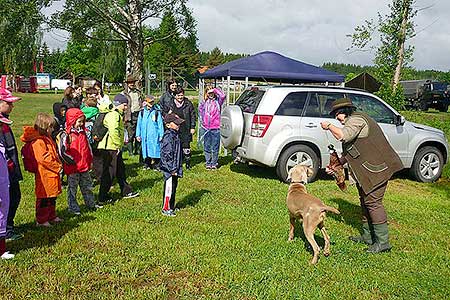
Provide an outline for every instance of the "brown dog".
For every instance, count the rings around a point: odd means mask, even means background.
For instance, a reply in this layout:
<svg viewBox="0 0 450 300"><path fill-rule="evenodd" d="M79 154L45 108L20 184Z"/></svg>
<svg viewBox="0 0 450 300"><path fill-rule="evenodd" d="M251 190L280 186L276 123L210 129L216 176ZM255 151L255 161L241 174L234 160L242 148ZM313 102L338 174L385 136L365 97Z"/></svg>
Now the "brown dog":
<svg viewBox="0 0 450 300"><path fill-rule="evenodd" d="M320 249L314 238L314 232L318 226L321 231L325 240L324 255L326 256L330 255L330 240L323 223L326 215L326 211L330 211L337 214L341 213L336 209L326 205L319 199L311 195L307 194L306 188L307 178L311 175L313 171L310 167L298 164L289 171L288 180L290 180L290 184L286 201L290 219L289 241L293 241L294 237L295 219L303 219L303 228L305 236L312 247L314 252L314 256L310 263L315 265L317 262Z"/></svg>

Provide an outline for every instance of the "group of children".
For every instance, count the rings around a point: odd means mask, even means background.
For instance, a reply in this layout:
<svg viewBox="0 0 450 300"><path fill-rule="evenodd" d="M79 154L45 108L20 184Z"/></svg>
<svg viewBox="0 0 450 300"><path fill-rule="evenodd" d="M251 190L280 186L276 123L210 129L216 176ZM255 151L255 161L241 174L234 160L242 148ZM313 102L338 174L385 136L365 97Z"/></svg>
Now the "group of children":
<svg viewBox="0 0 450 300"><path fill-rule="evenodd" d="M22 151L24 169L35 174L36 216L36 226L49 227L62 221L56 214L56 198L62 191L62 178L66 174L68 185L67 193L68 209L74 216L82 213L75 197L79 186L87 209L93 210L102 208L104 204L113 201L110 192L114 176L117 180L123 198L131 198L139 196L126 181L125 166L122 156L122 150L126 138L124 133L125 129L124 116L131 98L125 93L116 94L112 103L93 87L86 90L86 98L82 99L80 107L73 104L67 105L67 95L64 103L55 104L53 108L55 116L44 113L38 113L33 126L25 126L21 139L24 144ZM151 168L162 172L165 180L164 184L162 214L166 216L175 216L175 198L178 179L183 176L182 161L186 163L186 168L190 169L190 146L197 122L197 116L192 102L184 96L184 90L174 85L161 98L161 105L157 104L153 96L146 97L138 114L135 132L135 141L140 143L142 158L146 168ZM204 146L207 170L217 169L220 138L220 113L225 95L218 89L208 89L199 106L201 133L204 138ZM0 254L2 258L13 258L5 249L6 225L8 219L11 178L11 170L15 167L20 169L18 161L13 164L7 154L6 142L0 138ZM91 171L100 184L98 202L95 201ZM11 121L2 114L0 120L0 125L10 126ZM9 93L7 97L0 98L0 106L5 99L21 100Z"/></svg>

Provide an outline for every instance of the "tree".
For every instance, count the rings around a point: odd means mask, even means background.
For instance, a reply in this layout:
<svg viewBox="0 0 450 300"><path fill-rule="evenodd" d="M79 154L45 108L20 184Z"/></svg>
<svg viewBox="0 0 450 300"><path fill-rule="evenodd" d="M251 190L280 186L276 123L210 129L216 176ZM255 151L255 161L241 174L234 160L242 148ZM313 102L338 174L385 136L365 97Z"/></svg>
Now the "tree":
<svg viewBox="0 0 450 300"><path fill-rule="evenodd" d="M402 69L412 61L414 48L411 46L405 47L406 41L414 36L414 27L413 18L417 15L417 11L413 6L416 0L392 0L392 3L388 5L390 13L384 16L378 13L378 22L372 20L366 21L364 25L356 27L354 33L349 36L353 39L351 48L365 49L375 37L375 32L379 33L380 44L377 49L374 61L377 68L377 77L388 86L384 86L387 94L392 93L392 95L397 93L398 84L402 73ZM395 97L400 99L399 95Z"/></svg>
<svg viewBox="0 0 450 300"><path fill-rule="evenodd" d="M210 54L206 63L208 67L212 68L219 65L224 63L224 56L221 50L217 47L215 47L210 53Z"/></svg>
<svg viewBox="0 0 450 300"><path fill-rule="evenodd" d="M14 75L19 74L29 75L33 72L32 64L35 59L42 35L39 28L44 19L41 9L49 4L50 0L0 0L0 13L1 17L0 26L0 47L1 59L0 63L3 70Z"/></svg>
<svg viewBox="0 0 450 300"><path fill-rule="evenodd" d="M172 12L180 28L187 32L196 24L191 15L191 11L186 5L186 0L130 0L126 1L122 0L66 0L65 6L63 11L55 14L52 19L52 26L64 29L76 35L83 35L88 38L104 41L118 41L126 43L126 73L135 76L138 80L138 85L140 86L143 73L144 48L149 45L157 41L153 36L144 37L144 21L150 18L162 18L165 12L170 11ZM99 27L107 28L113 33L113 37L95 37L90 34ZM170 33L159 40L170 39L174 33Z"/></svg>
<svg viewBox="0 0 450 300"><path fill-rule="evenodd" d="M199 61L196 31L194 27L187 34L182 35L179 27L176 22L176 20L171 12L167 12L163 18L158 29L152 31L148 30L148 35L153 35L155 39L160 41L154 43L146 49L145 56L146 59L149 63L151 70L156 71L169 68L187 80L192 79L197 67L199 66ZM171 33L173 38L169 39L161 39Z"/></svg>

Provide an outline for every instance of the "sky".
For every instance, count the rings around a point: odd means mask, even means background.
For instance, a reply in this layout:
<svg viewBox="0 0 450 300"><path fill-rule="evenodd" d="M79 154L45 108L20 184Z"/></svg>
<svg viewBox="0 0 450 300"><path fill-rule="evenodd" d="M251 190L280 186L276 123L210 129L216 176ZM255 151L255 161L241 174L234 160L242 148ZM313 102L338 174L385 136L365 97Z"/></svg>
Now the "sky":
<svg viewBox="0 0 450 300"><path fill-rule="evenodd" d="M223 52L253 54L268 50L308 63L319 66L326 62L333 62L364 65L372 64L375 51L346 51L352 41L346 35L351 34L356 26L363 24L365 20L377 18L377 13L388 14L388 5L393 0L225 0L189 0L188 5L192 8L197 24L198 45L201 51L209 51L218 46ZM415 20L417 35L408 42L415 47L414 60L411 65L418 69L432 69L446 71L450 71L450 0L415 0L415 7L420 10ZM51 48L64 48L68 34L61 31L53 31L45 34L44 39ZM56 2L44 12L48 15L63 8L64 0Z"/></svg>

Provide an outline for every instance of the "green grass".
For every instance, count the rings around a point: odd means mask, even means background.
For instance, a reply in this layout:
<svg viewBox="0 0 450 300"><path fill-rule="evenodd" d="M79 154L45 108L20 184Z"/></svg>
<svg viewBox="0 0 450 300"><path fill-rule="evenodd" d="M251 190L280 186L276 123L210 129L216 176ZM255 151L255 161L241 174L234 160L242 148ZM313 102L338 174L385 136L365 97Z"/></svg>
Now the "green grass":
<svg viewBox="0 0 450 300"><path fill-rule="evenodd" d="M346 236L358 233L360 225L360 209L356 190L353 186L345 193L339 191L332 180L323 178L308 186L308 191L342 212L339 216L329 213L326 223L332 242L332 255L327 258L321 256L316 266L308 266L311 255L300 229L296 230L295 242L287 243L289 225L285 201L287 186L276 179L274 169L233 165L229 157L220 157L221 168L215 172L204 171L202 154L195 150L193 158L194 167L179 182L177 201L181 209L176 218L165 218L160 214L163 183L162 176L157 172L140 170L136 158L125 157L130 183L142 193L139 198L123 200L95 212L86 212L77 218L68 216L65 191L58 198L57 209L64 222L49 229L39 229L34 226L34 180L27 172L21 185L23 195L16 222L26 238L8 244L8 248L18 255L12 261L0 261L0 283L1 299L251 299L448 299L450 295L450 260L449 225L450 187L447 177L434 184L421 184L405 178L391 180L384 202L388 212L393 249L391 253L379 255L366 255L364 246L349 242ZM15 122L13 126L17 138L21 133L21 125L32 123L38 111L51 112L51 103L60 100L60 95L27 95L17 104L11 116ZM450 118L446 114L419 113L414 117L427 121L437 114L447 125ZM324 246L321 235L318 230L316 235L319 245ZM116 185L113 192L119 193Z"/></svg>

